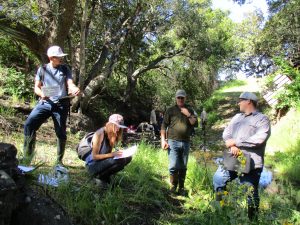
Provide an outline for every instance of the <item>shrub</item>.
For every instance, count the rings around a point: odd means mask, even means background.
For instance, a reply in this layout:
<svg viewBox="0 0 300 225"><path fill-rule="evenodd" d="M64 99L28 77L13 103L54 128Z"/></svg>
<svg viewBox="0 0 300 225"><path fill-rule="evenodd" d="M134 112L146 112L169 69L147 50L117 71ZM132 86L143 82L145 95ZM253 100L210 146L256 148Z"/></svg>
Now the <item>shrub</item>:
<svg viewBox="0 0 300 225"><path fill-rule="evenodd" d="M287 85L285 89L283 89L277 94L276 98L278 99L278 103L275 108L282 109L280 108L292 107L296 106L299 102L300 96L300 74L299 70L290 66L288 62L280 58L275 58L274 60L276 64L279 68L277 72L277 73L286 75L293 79L293 82L289 85Z"/></svg>
<svg viewBox="0 0 300 225"><path fill-rule="evenodd" d="M10 95L11 96L15 96L19 98L23 97L24 98L30 98L32 94L32 80L28 79L25 74L22 73L13 68L4 68L0 66L0 72L1 76L0 80L0 84L3 88L4 94Z"/></svg>

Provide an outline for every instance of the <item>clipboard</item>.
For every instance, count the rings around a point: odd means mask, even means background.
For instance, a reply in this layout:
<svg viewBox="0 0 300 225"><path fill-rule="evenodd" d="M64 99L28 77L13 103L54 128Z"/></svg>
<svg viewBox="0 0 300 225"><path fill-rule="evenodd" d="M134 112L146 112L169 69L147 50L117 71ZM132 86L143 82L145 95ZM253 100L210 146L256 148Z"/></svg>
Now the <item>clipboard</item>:
<svg viewBox="0 0 300 225"><path fill-rule="evenodd" d="M68 96L60 97L59 100L71 99L75 97L74 95L66 95Z"/></svg>
<svg viewBox="0 0 300 225"><path fill-rule="evenodd" d="M41 89L44 95L48 97L51 97L59 95L60 89L61 88L57 85L53 86L42 86Z"/></svg>
<svg viewBox="0 0 300 225"><path fill-rule="evenodd" d="M250 153L244 152L243 153L246 159L246 162L244 166L243 167L238 159L239 158L234 157L231 152L230 152L226 150L223 153L223 158L224 158L223 162L224 166L225 169L231 171L236 171L239 169L241 169L242 173L249 173L251 169L251 157Z"/></svg>

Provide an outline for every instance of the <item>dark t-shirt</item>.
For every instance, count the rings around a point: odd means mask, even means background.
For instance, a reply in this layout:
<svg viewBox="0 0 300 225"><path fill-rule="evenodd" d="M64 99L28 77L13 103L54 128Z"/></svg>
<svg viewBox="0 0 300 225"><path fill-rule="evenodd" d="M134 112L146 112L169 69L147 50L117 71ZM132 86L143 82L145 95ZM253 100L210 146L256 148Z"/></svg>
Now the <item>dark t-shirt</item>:
<svg viewBox="0 0 300 225"><path fill-rule="evenodd" d="M168 132L167 138L179 141L189 141L193 126L197 126L197 122L193 125L191 125L189 119L182 113L181 112L180 108L176 105L167 109L164 118L162 125L162 130L166 130L168 128ZM187 108L191 115L194 115L194 111L189 107L185 105L184 107Z"/></svg>

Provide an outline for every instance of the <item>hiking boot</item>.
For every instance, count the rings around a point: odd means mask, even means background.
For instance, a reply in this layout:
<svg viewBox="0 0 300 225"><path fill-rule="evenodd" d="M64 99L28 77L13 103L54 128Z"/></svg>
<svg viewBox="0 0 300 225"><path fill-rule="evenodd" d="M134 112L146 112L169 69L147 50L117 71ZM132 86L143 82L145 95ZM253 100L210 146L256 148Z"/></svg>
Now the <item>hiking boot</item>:
<svg viewBox="0 0 300 225"><path fill-rule="evenodd" d="M170 175L170 181L171 185L170 192L174 194L176 193L176 191L178 184L178 174L174 173L176 174Z"/></svg>
<svg viewBox="0 0 300 225"><path fill-rule="evenodd" d="M257 222L258 221L258 217L259 211L258 207L248 206L248 216L249 220L253 222Z"/></svg>
<svg viewBox="0 0 300 225"><path fill-rule="evenodd" d="M96 186L102 189L108 189L110 184L107 182L98 178L94 178L94 182Z"/></svg>
<svg viewBox="0 0 300 225"><path fill-rule="evenodd" d="M179 188L177 194L180 196L186 196L187 194L185 189L183 188Z"/></svg>
<svg viewBox="0 0 300 225"><path fill-rule="evenodd" d="M186 174L186 170L180 170L178 174L178 179L179 189L184 189L184 186Z"/></svg>
<svg viewBox="0 0 300 225"><path fill-rule="evenodd" d="M65 152L66 140L62 139L59 139L58 137L57 142L57 157L56 164L59 165L63 165L62 161L63 159L64 154Z"/></svg>
<svg viewBox="0 0 300 225"><path fill-rule="evenodd" d="M31 136L24 136L23 154L24 155L22 159L21 158L20 163L27 165L30 165L31 162L34 155L34 153L33 155L35 148L36 136L35 134Z"/></svg>

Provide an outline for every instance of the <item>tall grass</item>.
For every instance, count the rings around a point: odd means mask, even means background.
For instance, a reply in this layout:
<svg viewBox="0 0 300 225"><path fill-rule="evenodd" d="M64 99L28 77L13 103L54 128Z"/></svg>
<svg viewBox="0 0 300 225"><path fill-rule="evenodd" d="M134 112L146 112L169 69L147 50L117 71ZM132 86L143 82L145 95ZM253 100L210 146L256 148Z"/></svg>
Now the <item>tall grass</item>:
<svg viewBox="0 0 300 225"><path fill-rule="evenodd" d="M223 84L220 88L213 92L212 96L207 100L205 101L204 106L204 107L208 113L208 124L212 124L216 123L219 119L221 119L218 113L220 113L218 108L222 102L226 102L228 103L231 98L236 99L236 101L238 96L242 89L241 86L245 85L248 83L242 80L233 80L227 82ZM231 92L233 93L228 93Z"/></svg>
<svg viewBox="0 0 300 225"><path fill-rule="evenodd" d="M139 224L179 225L186 224L192 225L201 224L210 224L214 225L221 224L251 224L247 216L246 190L235 182L228 186L228 193L226 194L222 203L215 201L215 194L212 187L212 175L214 171L211 171L209 167L205 167L198 162L192 155L189 160L186 186L188 193L187 197L174 196L170 195L168 191L169 186L168 181L168 161L166 151L156 149L144 144L141 144L137 153L134 157L132 162L121 172L114 177L114 186L112 185L107 189L102 189L93 184L93 183L83 168L77 170L71 174L71 180L68 184L60 186L58 189L51 189L50 191L55 198L66 210L75 224L91 225L96 224L128 224L132 225ZM258 224L278 224L289 223L296 224L300 222L300 215L291 199L284 199L280 196L271 196L263 191L261 194L261 212Z"/></svg>
<svg viewBox="0 0 300 225"><path fill-rule="evenodd" d="M69 214L77 224L139 224L145 217L149 217L148 213L153 214L153 220L157 220L156 215L159 216L160 210L164 210L172 207L167 200L168 185L166 179L168 174L167 167L168 160L166 151L160 151L144 144L141 144L138 151L133 160L124 170L116 175L113 179L113 184L107 189L102 189L94 185L92 181L84 170L75 175L69 184L60 187L52 192L55 197L67 210Z"/></svg>
<svg viewBox="0 0 300 225"><path fill-rule="evenodd" d="M215 201L215 194L212 187L212 181L213 171L203 163L201 159L190 156L186 181L186 187L189 194L185 197L169 195L168 170L168 161L167 152L142 143L139 146L138 151L130 164L113 178L113 184L106 189L101 188L95 185L84 168L84 162L78 159L76 153L72 148L79 141L79 136L68 134L68 143L64 162L69 168L70 179L68 183L61 185L57 188L46 187L42 189L52 196L65 210L74 224L87 225L95 225L104 224L113 225L117 224L126 225L156 224L161 225L191 225L210 224L214 225L223 224L251 224L246 215L247 209L245 194L242 188L234 183L229 187L228 192L222 203ZM273 162L275 167L282 168L283 173L292 179L296 179L298 173L292 171L299 170L299 137L297 133L299 129L299 109L296 109L285 123L273 129L273 133L269 143L276 149L288 149L288 151L283 151L273 158L267 158L268 162ZM300 224L300 215L299 211L300 199L300 192L296 190L287 183L285 195L279 194L274 195L261 191L260 215L258 224ZM50 172L56 156L55 138L53 134L44 139L40 135L37 141L36 157L34 162L45 162L44 166L38 169L36 173ZM21 150L23 135L18 131L7 136L3 135L2 140L15 144ZM15 112L0 108L0 115L14 116ZM44 133L49 128L45 127ZM198 151L197 147L194 151Z"/></svg>
<svg viewBox="0 0 300 225"><path fill-rule="evenodd" d="M267 152L270 156L267 157L267 162L273 165L280 174L287 179L293 182L300 182L300 178L299 174L300 168L300 105L298 107L289 111L287 115L283 118L273 127L271 136L267 144Z"/></svg>

